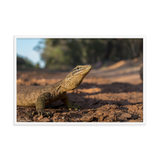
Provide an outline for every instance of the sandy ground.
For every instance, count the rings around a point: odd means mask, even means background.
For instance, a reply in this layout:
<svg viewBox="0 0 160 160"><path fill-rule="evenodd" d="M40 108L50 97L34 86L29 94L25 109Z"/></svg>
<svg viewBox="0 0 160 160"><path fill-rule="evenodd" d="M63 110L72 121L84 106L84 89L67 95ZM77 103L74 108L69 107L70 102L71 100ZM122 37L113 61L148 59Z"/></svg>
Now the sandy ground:
<svg viewBox="0 0 160 160"><path fill-rule="evenodd" d="M143 83L140 77L139 72L141 63L139 59L135 59L133 60L121 61L110 66L99 69L92 69L88 75L85 78L82 83L79 87L73 91L66 92L71 102L80 105L81 109L77 111L73 110L68 110L64 104L60 101L55 102L46 106L46 110L51 112L51 116L44 115L39 117L36 113L33 117L31 112L35 111L35 107L31 107L27 108L19 106L17 106L17 122L75 122L143 122ZM17 85L45 85L52 84L64 78L69 72L33 71L17 71Z"/></svg>

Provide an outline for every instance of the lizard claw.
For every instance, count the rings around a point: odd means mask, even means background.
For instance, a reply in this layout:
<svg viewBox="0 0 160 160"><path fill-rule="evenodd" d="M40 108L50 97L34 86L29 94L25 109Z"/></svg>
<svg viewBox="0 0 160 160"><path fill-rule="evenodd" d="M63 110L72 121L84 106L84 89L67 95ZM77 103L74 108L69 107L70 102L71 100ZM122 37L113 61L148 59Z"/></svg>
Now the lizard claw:
<svg viewBox="0 0 160 160"><path fill-rule="evenodd" d="M38 116L44 115L43 114L44 112L38 111Z"/></svg>
<svg viewBox="0 0 160 160"><path fill-rule="evenodd" d="M73 109L77 110L81 108L79 105L71 104L70 105L68 108L68 110L72 110Z"/></svg>
<svg viewBox="0 0 160 160"><path fill-rule="evenodd" d="M47 115L47 117L51 115L51 113L50 112L38 111L38 116L44 115L43 116Z"/></svg>
<svg viewBox="0 0 160 160"><path fill-rule="evenodd" d="M44 113L48 116L47 117L51 115L51 112L46 112Z"/></svg>
<svg viewBox="0 0 160 160"><path fill-rule="evenodd" d="M33 111L32 114L33 117L35 114L36 113L38 113L38 116L45 115L43 116L47 115L47 117L51 115L51 113L49 112L40 111L36 112L38 111Z"/></svg>
<svg viewBox="0 0 160 160"><path fill-rule="evenodd" d="M36 112L34 110L32 113L32 116L34 116Z"/></svg>

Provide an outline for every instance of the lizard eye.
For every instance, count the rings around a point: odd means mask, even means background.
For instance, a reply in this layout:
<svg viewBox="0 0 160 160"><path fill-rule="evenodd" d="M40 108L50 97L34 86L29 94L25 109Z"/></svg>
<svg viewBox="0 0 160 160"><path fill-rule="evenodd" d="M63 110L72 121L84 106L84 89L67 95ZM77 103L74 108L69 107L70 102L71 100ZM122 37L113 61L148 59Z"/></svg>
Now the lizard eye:
<svg viewBox="0 0 160 160"><path fill-rule="evenodd" d="M79 67L76 68L79 69Z"/></svg>

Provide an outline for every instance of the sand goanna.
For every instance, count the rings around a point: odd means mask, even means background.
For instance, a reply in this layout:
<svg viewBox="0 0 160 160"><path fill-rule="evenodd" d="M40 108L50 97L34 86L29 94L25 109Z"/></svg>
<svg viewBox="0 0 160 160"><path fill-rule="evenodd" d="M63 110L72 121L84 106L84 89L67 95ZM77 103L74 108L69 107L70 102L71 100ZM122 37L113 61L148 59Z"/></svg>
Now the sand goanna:
<svg viewBox="0 0 160 160"><path fill-rule="evenodd" d="M17 88L17 106L25 106L23 107L35 106L37 111L39 115L42 115L44 113L49 113L45 112L45 104L47 104L60 100L66 105L68 109L72 109L72 108L76 110L80 108L80 106L73 104L69 101L68 97L66 94L66 92L74 89L80 85L83 79L89 72L92 68L92 66L90 65L82 65L74 68L65 78L58 82L54 84L43 86L22 86L18 85Z"/></svg>

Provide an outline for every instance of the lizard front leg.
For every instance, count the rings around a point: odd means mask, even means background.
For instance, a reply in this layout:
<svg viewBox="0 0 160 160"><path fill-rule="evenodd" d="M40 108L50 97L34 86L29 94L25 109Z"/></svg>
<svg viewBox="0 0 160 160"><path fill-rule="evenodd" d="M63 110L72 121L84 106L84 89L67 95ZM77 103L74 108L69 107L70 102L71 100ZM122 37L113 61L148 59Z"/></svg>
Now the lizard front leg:
<svg viewBox="0 0 160 160"><path fill-rule="evenodd" d="M66 96L62 99L61 100L67 107L69 110L73 109L77 110L81 107L78 105L72 104L69 100L67 95L64 95Z"/></svg>
<svg viewBox="0 0 160 160"><path fill-rule="evenodd" d="M51 94L48 92L45 93L41 94L37 99L36 106L36 110L38 113L38 115L43 115L41 114L46 113L48 116L49 112L45 112L45 102L49 101L51 97Z"/></svg>

